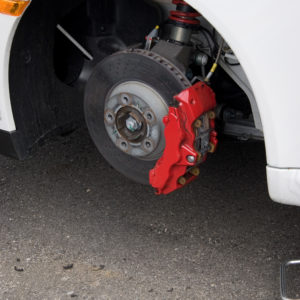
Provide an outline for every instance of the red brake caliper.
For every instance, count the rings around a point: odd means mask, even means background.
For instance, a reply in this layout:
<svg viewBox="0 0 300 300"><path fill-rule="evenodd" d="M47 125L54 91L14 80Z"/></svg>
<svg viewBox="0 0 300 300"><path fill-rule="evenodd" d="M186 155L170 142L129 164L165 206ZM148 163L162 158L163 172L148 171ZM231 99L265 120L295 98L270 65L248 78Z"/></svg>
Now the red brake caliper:
<svg viewBox="0 0 300 300"><path fill-rule="evenodd" d="M166 146L163 155L157 162L155 167L149 172L150 183L156 190L156 194L168 194L175 190L180 188L194 180L199 174L199 170L198 165L206 160L208 152L215 152L217 144L217 134L215 130L215 116L214 109L216 105L215 95L211 88L202 82L200 82L183 91L178 95L174 97L179 103L178 107L169 107L169 114L164 117Z"/></svg>

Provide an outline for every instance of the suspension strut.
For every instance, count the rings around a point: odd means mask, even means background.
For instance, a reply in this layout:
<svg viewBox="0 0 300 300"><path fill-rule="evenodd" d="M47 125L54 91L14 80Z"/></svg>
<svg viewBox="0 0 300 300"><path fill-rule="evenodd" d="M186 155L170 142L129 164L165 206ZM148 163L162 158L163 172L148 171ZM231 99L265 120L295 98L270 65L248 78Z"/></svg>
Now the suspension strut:
<svg viewBox="0 0 300 300"><path fill-rule="evenodd" d="M197 29L200 25L200 21L196 18L200 16L200 14L188 4L184 1L180 0L173 0L172 3L176 5L176 10L170 11L169 22L172 26L170 37L170 41L178 42L184 44L189 44L193 30Z"/></svg>

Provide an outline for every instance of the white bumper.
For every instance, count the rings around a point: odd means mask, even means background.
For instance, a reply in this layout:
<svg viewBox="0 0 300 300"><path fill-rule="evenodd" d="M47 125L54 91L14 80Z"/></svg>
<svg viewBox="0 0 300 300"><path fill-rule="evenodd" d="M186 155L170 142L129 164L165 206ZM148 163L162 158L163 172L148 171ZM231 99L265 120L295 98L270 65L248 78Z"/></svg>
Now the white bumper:
<svg viewBox="0 0 300 300"><path fill-rule="evenodd" d="M268 165L267 170L268 185L270 197L275 201L280 203L300 206L300 169L282 169L270 167Z"/></svg>

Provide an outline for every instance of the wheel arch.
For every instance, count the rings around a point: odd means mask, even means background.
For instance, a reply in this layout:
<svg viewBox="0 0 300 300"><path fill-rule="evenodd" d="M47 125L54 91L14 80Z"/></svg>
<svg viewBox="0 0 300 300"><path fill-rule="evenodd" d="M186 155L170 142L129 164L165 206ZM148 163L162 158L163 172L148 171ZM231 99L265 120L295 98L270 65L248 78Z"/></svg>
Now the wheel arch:
<svg viewBox="0 0 300 300"><path fill-rule="evenodd" d="M300 109L300 102L295 100L297 96L297 70L300 66L300 62L296 59L299 47L294 37L300 34L297 15L297 1L292 1L288 7L282 0L275 4L270 0L263 2L257 0L245 2L236 0L221 1L215 0L208 1L204 0L185 0L201 13L208 22L212 24L232 48L243 67L254 93L263 128L268 165L279 168L300 168L300 156L295 153L291 153L291 149L300 149L300 135L299 131L300 121L297 115ZM283 59L279 59L278 53L286 53L287 44L289 53ZM282 15L289 16L283 19ZM277 42L280 36L280 43Z"/></svg>

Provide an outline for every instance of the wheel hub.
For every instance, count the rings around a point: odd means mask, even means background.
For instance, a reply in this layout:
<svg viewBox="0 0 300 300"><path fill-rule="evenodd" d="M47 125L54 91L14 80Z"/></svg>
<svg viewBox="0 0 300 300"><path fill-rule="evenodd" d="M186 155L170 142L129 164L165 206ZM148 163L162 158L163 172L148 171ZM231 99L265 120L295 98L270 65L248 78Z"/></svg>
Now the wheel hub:
<svg viewBox="0 0 300 300"><path fill-rule="evenodd" d="M129 155L133 156L142 160L157 160L161 155L165 146L164 133L164 126L162 120L165 115L168 114L168 106L161 96L151 87L144 83L136 81L129 81L120 84L113 88L107 97L105 103L105 111L104 115L106 131L113 142L118 148Z"/></svg>
<svg viewBox="0 0 300 300"><path fill-rule="evenodd" d="M138 142L142 140L145 136L147 132L147 124L142 114L138 110L131 106L123 106L117 111L116 118L116 128L121 136L126 140L130 142Z"/></svg>
<svg viewBox="0 0 300 300"><path fill-rule="evenodd" d="M129 131L134 132L140 129L141 129L142 125L141 123L140 123L135 119L131 116L126 120L126 126Z"/></svg>

